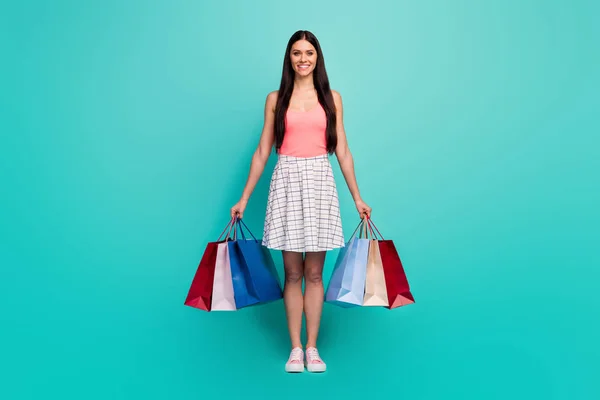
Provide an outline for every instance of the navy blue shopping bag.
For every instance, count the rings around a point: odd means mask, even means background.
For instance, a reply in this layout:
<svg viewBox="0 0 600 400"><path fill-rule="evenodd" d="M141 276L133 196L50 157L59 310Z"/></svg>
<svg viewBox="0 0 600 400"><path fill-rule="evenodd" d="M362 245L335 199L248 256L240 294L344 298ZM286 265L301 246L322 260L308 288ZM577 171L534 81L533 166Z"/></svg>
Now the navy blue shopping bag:
<svg viewBox="0 0 600 400"><path fill-rule="evenodd" d="M275 301L283 298L282 286L271 255L267 248L262 245L261 241L257 240L242 220L236 218L236 233L233 241L228 242L230 263L236 308L241 308ZM245 228L253 239L247 239L242 228ZM241 235L241 240L237 235L238 228Z"/></svg>

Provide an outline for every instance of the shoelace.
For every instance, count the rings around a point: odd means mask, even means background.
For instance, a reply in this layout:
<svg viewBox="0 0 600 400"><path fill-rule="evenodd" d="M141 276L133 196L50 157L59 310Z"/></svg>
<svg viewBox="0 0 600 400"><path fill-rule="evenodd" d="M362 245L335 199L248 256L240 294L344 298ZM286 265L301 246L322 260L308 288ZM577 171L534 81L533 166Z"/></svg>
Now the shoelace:
<svg viewBox="0 0 600 400"><path fill-rule="evenodd" d="M303 353L302 349L296 348L297 349L293 349L291 353L289 358L288 363L302 363L303 361Z"/></svg>
<svg viewBox="0 0 600 400"><path fill-rule="evenodd" d="M320 357L317 349L315 348L310 348L308 349L307 350L307 356L308 362L323 363L323 362Z"/></svg>

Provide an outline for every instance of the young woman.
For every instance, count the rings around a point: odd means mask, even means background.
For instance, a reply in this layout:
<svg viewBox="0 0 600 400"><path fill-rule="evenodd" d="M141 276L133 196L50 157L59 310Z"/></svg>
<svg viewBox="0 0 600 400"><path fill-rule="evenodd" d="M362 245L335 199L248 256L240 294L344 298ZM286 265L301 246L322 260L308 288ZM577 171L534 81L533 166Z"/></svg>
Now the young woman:
<svg viewBox="0 0 600 400"><path fill-rule="evenodd" d="M353 159L348 146L344 129L342 99L338 92L331 90L320 45L316 37L310 31L296 31L289 40L285 54L280 89L267 95L264 113L264 124L259 144L253 156L248 178L240 200L231 209L231 216L242 218L249 199L274 146L279 157L272 175L264 227L263 246L282 251L285 275L284 300L292 349L285 367L287 372L302 372L305 365L310 372L323 372L327 368L316 349L324 297L322 274L326 251L341 247L345 244L340 216L338 194L328 155L335 154L360 216L370 215L371 209L361 198L354 171ZM306 361L301 338L303 312L306 318ZM303 277L305 281L305 293L302 292Z"/></svg>

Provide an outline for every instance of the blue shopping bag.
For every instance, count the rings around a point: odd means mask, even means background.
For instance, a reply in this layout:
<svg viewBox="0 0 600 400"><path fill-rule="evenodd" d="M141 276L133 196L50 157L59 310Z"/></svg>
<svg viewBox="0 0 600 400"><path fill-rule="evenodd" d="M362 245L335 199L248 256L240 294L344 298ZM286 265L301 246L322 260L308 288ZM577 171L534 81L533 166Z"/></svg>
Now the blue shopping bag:
<svg viewBox="0 0 600 400"><path fill-rule="evenodd" d="M325 297L325 301L342 307L349 307L362 306L364 297L369 247L369 238L355 237L353 233L351 238L347 243L345 247L340 250L328 286ZM360 228L364 228L362 220L355 232Z"/></svg>
<svg viewBox="0 0 600 400"><path fill-rule="evenodd" d="M260 241L256 239L241 219L236 219L236 224L241 234L241 240L235 235L234 240L228 243L235 302L237 309L253 305L266 303L284 298L280 280L272 257L268 249L264 247ZM253 239L246 239L242 226L249 232Z"/></svg>

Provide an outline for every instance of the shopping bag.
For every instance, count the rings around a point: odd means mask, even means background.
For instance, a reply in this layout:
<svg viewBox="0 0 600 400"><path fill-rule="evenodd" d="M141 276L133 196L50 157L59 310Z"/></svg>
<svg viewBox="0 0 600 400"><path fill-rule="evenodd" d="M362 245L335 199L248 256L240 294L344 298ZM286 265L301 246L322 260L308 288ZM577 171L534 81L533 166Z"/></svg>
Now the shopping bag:
<svg viewBox="0 0 600 400"><path fill-rule="evenodd" d="M214 275L214 279L212 296L211 311L235 311L236 309L230 265L229 258L229 249L228 242L218 244L217 249L216 263Z"/></svg>
<svg viewBox="0 0 600 400"><path fill-rule="evenodd" d="M366 274L369 246L369 239L355 236L356 230L365 228L363 219L347 243L339 252L325 295L325 301L329 303L348 308L362 305L364 297Z"/></svg>
<svg viewBox="0 0 600 400"><path fill-rule="evenodd" d="M215 270L218 250L218 246L223 243L226 243L228 239L222 240L220 239L235 220L232 219L216 241L207 244L204 252L193 279L184 304L188 306L207 311L211 310Z"/></svg>
<svg viewBox="0 0 600 400"><path fill-rule="evenodd" d="M378 240L379 250L383 268L388 301L388 308L391 309L415 303L407 277L400 258L394 243L392 240L385 240L369 217L369 222L374 229L379 233L380 239Z"/></svg>
<svg viewBox="0 0 600 400"><path fill-rule="evenodd" d="M276 270L274 262L270 253L252 233L241 219L236 219L235 240L228 243L231 270L235 301L237 309L254 305L275 301L283 298L283 292L279 276ZM246 238L243 227L252 235L252 239ZM238 229L242 238L237 237Z"/></svg>
<svg viewBox="0 0 600 400"><path fill-rule="evenodd" d="M392 240L379 240L379 246L385 278L389 305L390 309L414 303L415 300L411 292L410 286L398 253Z"/></svg>
<svg viewBox="0 0 600 400"><path fill-rule="evenodd" d="M363 306L389 306L384 272L379 247L379 242L376 238L369 241L369 251L366 272L365 293L363 302Z"/></svg>

